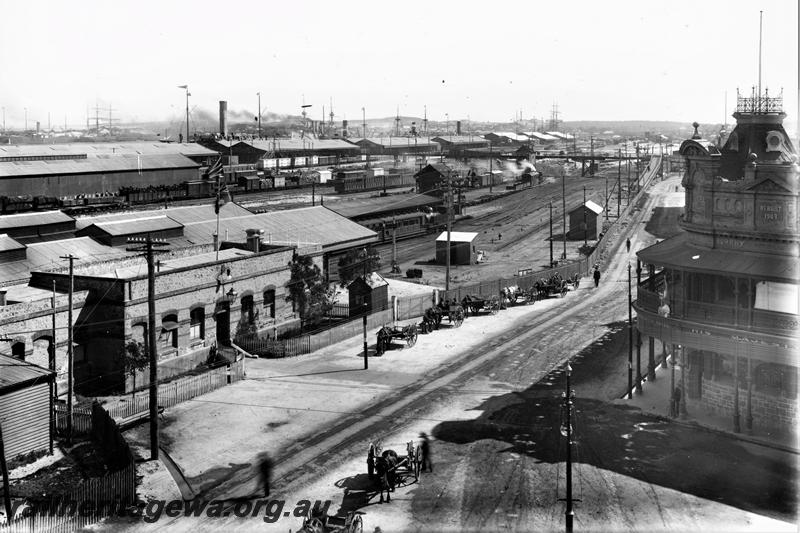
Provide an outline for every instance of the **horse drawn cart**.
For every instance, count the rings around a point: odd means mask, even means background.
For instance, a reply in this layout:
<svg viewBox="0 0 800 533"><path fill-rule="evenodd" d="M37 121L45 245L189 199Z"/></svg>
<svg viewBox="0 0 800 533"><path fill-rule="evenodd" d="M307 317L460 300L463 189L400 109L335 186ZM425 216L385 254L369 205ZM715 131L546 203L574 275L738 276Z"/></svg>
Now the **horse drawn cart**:
<svg viewBox="0 0 800 533"><path fill-rule="evenodd" d="M379 486L381 502L383 502L383 492L387 493L387 501L390 501L390 492L394 491L395 487L408 485L419 480L422 463L422 451L419 445L415 446L412 440L406 443L406 455L400 456L392 449L383 450L380 442L373 442L369 444L367 456L368 473L371 479L376 480Z"/></svg>
<svg viewBox="0 0 800 533"><path fill-rule="evenodd" d="M568 290L569 283L565 280L557 273L556 273L548 278L543 278L536 282L534 286L538 294L539 299L544 299L553 296L557 296L564 297Z"/></svg>
<svg viewBox="0 0 800 533"><path fill-rule="evenodd" d="M407 347L413 347L417 341L418 335L417 326L413 324L406 326L384 326L378 331L377 336L376 355L380 356L389 348L395 338L405 340Z"/></svg>
<svg viewBox="0 0 800 533"><path fill-rule="evenodd" d="M506 305L514 305L534 303L538 300L538 291L532 287L528 289L524 289L518 286L514 285L503 288L500 292L501 300L501 309Z"/></svg>
<svg viewBox="0 0 800 533"><path fill-rule="evenodd" d="M479 296L467 295L462 300L462 305L467 313L471 315L475 315L481 312L487 312L493 315L497 313L500 309L500 303L499 298L495 296L490 298L483 298Z"/></svg>
<svg viewBox="0 0 800 533"><path fill-rule="evenodd" d="M424 328L423 332L429 332L439 328L445 317L447 318L449 325L457 328L461 326L466 315L465 309L456 303L451 303L448 299L426 310L423 316L423 321L420 326Z"/></svg>
<svg viewBox="0 0 800 533"><path fill-rule="evenodd" d="M348 511L345 517L322 515L314 515L304 518L302 527L297 533L363 533L363 524L361 516L352 511Z"/></svg>

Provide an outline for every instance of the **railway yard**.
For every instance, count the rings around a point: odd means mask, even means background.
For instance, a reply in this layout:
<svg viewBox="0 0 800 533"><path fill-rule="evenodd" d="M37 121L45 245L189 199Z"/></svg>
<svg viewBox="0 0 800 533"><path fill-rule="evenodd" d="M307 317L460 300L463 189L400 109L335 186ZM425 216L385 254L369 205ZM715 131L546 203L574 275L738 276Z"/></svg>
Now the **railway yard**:
<svg viewBox="0 0 800 533"><path fill-rule="evenodd" d="M700 430L684 428L629 406L621 398L625 389L625 266L631 258L624 246L612 248L599 289L587 280L565 296L466 319L463 326L421 335L413 348L391 349L382 358L372 358L368 372L360 368L361 338L345 341L304 358L249 361L248 381L169 410L163 425L164 448L181 472L178 484L166 473L148 476L142 490L225 502L226 513L218 518L176 518L151 524L114 518L98 529L143 531L166 526L176 531L249 530L287 531L299 529L301 521L285 513L269 520L236 518L233 511L258 492L260 483L254 458L256 451L268 450L275 460L273 495L291 502L307 499L331 500L329 515L359 514L365 531L554 531L563 529L564 443L558 436L558 403L564 384L564 362L571 358L577 399L575 461L576 527L584 531L793 530L796 466L792 454ZM433 473L422 473L418 482L396 488L390 504L379 504L367 478L364 459L370 441L400 451L423 430L433 436ZM635 249L655 241L655 236L643 229L655 206L674 206L683 193L673 193L678 177L654 185L644 204L613 237L617 243L629 236ZM535 234L521 237L515 246L532 245L546 251ZM125 436L145 448L147 431L140 429ZM509 223L487 209L500 231L511 234ZM749 491L750 481L758 478L765 491ZM701 478L682 476L687 469L702 472ZM736 468L748 464L747 477Z"/></svg>

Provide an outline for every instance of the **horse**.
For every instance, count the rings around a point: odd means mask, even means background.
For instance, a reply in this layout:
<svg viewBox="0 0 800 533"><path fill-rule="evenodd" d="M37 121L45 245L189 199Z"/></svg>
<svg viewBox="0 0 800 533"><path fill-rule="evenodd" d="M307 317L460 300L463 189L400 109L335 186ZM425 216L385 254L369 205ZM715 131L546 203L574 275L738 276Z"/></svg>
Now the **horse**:
<svg viewBox="0 0 800 533"><path fill-rule="evenodd" d="M375 467L378 479L380 498L380 504L384 501L383 496L384 490L387 496L387 503L391 501L390 493L394 491L396 480L396 475L395 471L399 458L394 450L384 450L380 456L375 458Z"/></svg>
<svg viewBox="0 0 800 533"><path fill-rule="evenodd" d="M516 285L505 287L500 291L500 295L502 298L501 303L505 303L516 304L518 296L524 296L524 292Z"/></svg>

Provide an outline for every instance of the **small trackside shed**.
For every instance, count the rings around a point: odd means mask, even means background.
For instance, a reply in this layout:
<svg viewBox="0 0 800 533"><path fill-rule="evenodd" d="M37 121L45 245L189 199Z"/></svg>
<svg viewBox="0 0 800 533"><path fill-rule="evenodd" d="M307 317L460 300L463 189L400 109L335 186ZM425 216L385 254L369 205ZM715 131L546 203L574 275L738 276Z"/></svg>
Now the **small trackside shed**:
<svg viewBox="0 0 800 533"><path fill-rule="evenodd" d="M589 240L597 240L601 226L598 222L598 218L603 211L603 208L591 200L587 201L569 212L569 225L568 238L572 240L579 240L585 238ZM586 226L584 232L584 222L585 220Z"/></svg>
<svg viewBox="0 0 800 533"><path fill-rule="evenodd" d="M381 276L378 273L374 272L364 276L360 276L353 281L348 286L350 316L358 316L364 312L363 305L366 304L368 313L374 311L386 309L388 306L388 282Z"/></svg>
<svg viewBox="0 0 800 533"><path fill-rule="evenodd" d="M2 427L5 457L10 460L18 456L51 448L51 435L52 390L55 373L46 369L6 355L0 355L0 423Z"/></svg>
<svg viewBox="0 0 800 533"><path fill-rule="evenodd" d="M478 235L478 233L470 232L456 232L450 231L450 265L468 265L476 263L476 251L473 243ZM437 264L446 264L447 236L447 232L443 232L436 238L436 260Z"/></svg>

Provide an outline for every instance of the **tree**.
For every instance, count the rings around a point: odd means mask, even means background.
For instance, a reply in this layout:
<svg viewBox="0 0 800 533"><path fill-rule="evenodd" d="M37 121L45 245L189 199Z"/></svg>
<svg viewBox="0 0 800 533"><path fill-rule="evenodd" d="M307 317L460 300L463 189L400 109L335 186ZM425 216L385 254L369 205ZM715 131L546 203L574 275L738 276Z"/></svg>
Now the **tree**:
<svg viewBox="0 0 800 533"><path fill-rule="evenodd" d="M300 255L295 254L289 264L291 277L287 285L288 293L285 301L291 301L301 320L301 324L306 323L317 324L333 306L332 298L333 292L328 283L323 279L321 271L310 256Z"/></svg>
<svg viewBox="0 0 800 533"><path fill-rule="evenodd" d="M338 264L340 283L343 287L360 275L365 275L369 273L377 271L381 266L380 255L376 249L370 246L364 248L348 250L346 254L339 259Z"/></svg>
<svg viewBox="0 0 800 533"><path fill-rule="evenodd" d="M129 340L120 351L119 355L123 362L125 372L131 375L133 380L133 394L135 394L136 386L136 372L144 370L148 368L150 360L149 355L142 342L134 340Z"/></svg>

